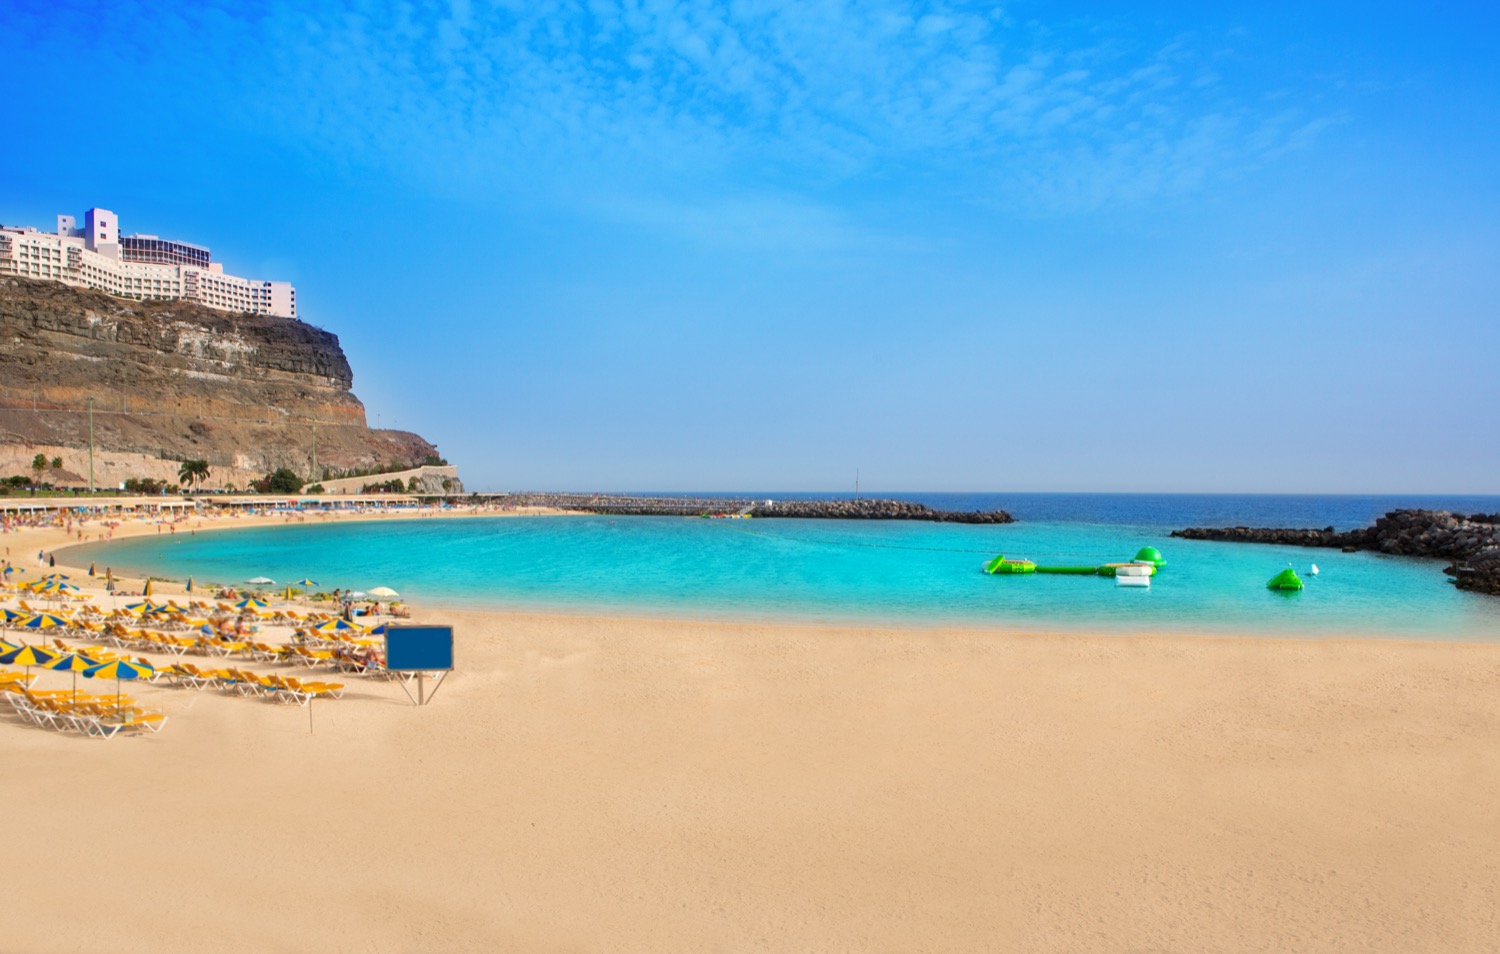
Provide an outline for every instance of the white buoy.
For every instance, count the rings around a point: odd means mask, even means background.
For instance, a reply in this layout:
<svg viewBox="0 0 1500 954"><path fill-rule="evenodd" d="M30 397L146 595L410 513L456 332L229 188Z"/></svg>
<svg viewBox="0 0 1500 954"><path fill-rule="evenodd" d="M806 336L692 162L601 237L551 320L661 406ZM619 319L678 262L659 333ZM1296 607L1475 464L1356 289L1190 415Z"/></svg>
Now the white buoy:
<svg viewBox="0 0 1500 954"><path fill-rule="evenodd" d="M1319 575L1319 570L1316 564L1312 564L1310 568L1310 574L1314 576Z"/></svg>

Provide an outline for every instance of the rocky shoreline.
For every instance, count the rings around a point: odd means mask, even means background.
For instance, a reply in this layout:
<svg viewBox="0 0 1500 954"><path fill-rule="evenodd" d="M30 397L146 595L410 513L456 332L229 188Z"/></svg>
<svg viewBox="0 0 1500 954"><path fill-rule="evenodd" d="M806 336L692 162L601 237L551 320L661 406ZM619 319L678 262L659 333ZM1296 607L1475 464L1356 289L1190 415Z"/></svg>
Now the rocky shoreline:
<svg viewBox="0 0 1500 954"><path fill-rule="evenodd" d="M591 513L627 516L693 516L736 515L765 518L904 520L973 524L1007 524L1015 519L1003 510L966 512L935 510L919 503L887 499L833 500L810 501L798 500L781 501L734 498L690 498L576 494L523 493L509 495L509 501L522 506L544 506Z"/></svg>
<svg viewBox="0 0 1500 954"><path fill-rule="evenodd" d="M1347 552L1370 550L1395 555L1441 558L1452 561L1444 570L1461 589L1500 595L1500 513L1463 515L1446 511L1395 510L1378 519L1373 526L1337 533L1332 526L1320 529L1262 528L1190 528L1171 532L1171 536L1186 539L1278 544L1311 547L1337 547Z"/></svg>

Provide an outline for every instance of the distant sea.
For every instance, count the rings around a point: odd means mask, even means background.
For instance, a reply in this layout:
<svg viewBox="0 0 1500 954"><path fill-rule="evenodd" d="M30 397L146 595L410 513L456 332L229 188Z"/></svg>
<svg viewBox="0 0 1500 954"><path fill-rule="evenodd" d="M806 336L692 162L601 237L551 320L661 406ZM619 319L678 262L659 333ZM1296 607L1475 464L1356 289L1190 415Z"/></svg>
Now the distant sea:
<svg viewBox="0 0 1500 954"><path fill-rule="evenodd" d="M283 581L311 576L323 589L391 586L418 603L568 612L909 625L966 625L1121 632L1179 631L1317 636L1342 634L1444 639L1500 639L1500 599L1459 592L1448 583L1439 561L1327 550L1171 539L1169 531L1188 526L1359 527L1393 508L1417 507L1488 513L1500 511L1500 496L1185 495L1181 494L883 493L949 510L1008 510L1017 524L973 526L913 522L629 517L507 518L365 524L307 522L218 533L162 535L87 546L69 555L127 572L226 584L262 575ZM1060 564L1126 561L1147 544L1160 548L1169 563L1147 590L1125 590L1108 578L1061 576L988 577L980 567L997 553ZM1305 577L1308 589L1292 596L1267 591L1264 582L1289 564ZM849 496L824 493L748 492L734 496L763 500Z"/></svg>

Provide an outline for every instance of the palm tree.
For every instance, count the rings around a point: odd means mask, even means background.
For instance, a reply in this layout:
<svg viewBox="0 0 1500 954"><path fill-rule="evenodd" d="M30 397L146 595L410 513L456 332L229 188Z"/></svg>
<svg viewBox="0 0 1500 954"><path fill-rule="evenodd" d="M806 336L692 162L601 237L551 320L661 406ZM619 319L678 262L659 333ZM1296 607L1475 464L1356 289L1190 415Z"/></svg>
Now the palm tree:
<svg viewBox="0 0 1500 954"><path fill-rule="evenodd" d="M47 466L47 460L44 454L38 453L33 459L31 466L34 474L32 482L31 491L32 496L35 496L37 488L41 480L41 476Z"/></svg>
<svg viewBox="0 0 1500 954"><path fill-rule="evenodd" d="M179 481L183 484L189 486L203 482L210 476L210 469L205 459L183 461L179 470Z"/></svg>

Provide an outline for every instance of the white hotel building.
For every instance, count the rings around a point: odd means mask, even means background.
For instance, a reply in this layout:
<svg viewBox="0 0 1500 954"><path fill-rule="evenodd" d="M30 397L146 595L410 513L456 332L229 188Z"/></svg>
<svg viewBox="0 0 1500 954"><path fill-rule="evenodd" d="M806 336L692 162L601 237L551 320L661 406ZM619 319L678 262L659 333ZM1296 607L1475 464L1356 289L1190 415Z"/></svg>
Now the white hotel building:
<svg viewBox="0 0 1500 954"><path fill-rule="evenodd" d="M0 274L56 281L99 290L118 297L139 300L183 299L220 310L296 317L296 293L291 283L253 280L224 274L222 264L211 261L209 248L187 243L164 240L152 235L121 236L117 217L108 210L93 208L85 212L83 229L77 228L74 216L58 215L56 233L39 232L34 228L0 227Z"/></svg>

